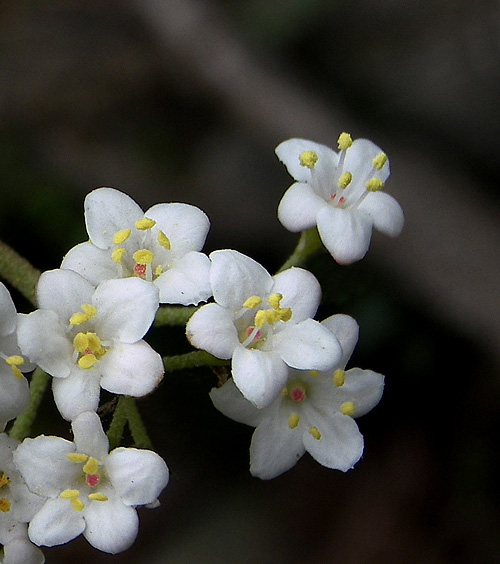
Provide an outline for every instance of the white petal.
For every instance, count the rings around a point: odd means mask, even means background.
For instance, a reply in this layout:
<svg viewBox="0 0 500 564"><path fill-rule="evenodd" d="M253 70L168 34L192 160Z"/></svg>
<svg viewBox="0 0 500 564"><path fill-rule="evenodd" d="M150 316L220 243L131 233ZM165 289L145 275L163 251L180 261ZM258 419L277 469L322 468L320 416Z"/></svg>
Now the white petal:
<svg viewBox="0 0 500 564"><path fill-rule="evenodd" d="M340 361L342 354L342 350L336 337L325 327L318 322L311 319L306 319L298 324L289 326L275 336L273 344L283 360L293 368L309 370L328 370Z"/></svg>
<svg viewBox="0 0 500 564"><path fill-rule="evenodd" d="M94 285L97 286L101 281L120 277L118 274L117 264L113 261L110 250L102 250L90 242L86 242L73 247L65 256L61 265L61 269L68 269L77 272Z"/></svg>
<svg viewBox="0 0 500 564"><path fill-rule="evenodd" d="M371 216L375 228L379 231L389 236L394 237L400 234L404 225L404 214L402 209L398 202L390 195L384 192L375 192L368 195L359 206L359 209L367 213Z"/></svg>
<svg viewBox="0 0 500 564"><path fill-rule="evenodd" d="M315 438L307 431L304 433L303 440L306 449L316 461L329 468L341 470L345 472L354 466L361 456L363 451L363 438L359 431L356 422L350 417L338 413L333 416L326 418L317 415L313 423L321 434L321 438L319 440Z"/></svg>
<svg viewBox="0 0 500 564"><path fill-rule="evenodd" d="M146 211L145 216L156 221L158 227L170 240L172 250L178 257L191 251L200 251L203 246L210 227L210 222L206 214L200 209L194 206L182 203L169 203L167 204L157 204Z"/></svg>
<svg viewBox="0 0 500 564"><path fill-rule="evenodd" d="M278 274L273 277L274 284L271 292L283 294L283 298L280 304L280 308L292 308L292 313L291 323L297 323L306 319L314 316L321 301L321 288L319 283L314 275L308 271L300 268L292 267Z"/></svg>
<svg viewBox="0 0 500 564"><path fill-rule="evenodd" d="M76 449L76 452L94 457L99 461L103 461L107 457L109 448L109 442L106 435L103 430L99 416L95 412L87 411L78 416L72 423L72 427Z"/></svg>
<svg viewBox="0 0 500 564"><path fill-rule="evenodd" d="M371 178L375 177L380 179L385 182L391 172L388 159L381 170L374 170L373 165L373 159L383 152L381 148L371 141L366 139L356 139L347 151L343 167L343 171L348 171L352 174L353 182L359 182L364 183Z"/></svg>
<svg viewBox="0 0 500 564"><path fill-rule="evenodd" d="M226 416L241 423L256 427L260 422L265 411L257 408L249 401L245 398L235 385L233 379L229 379L221 388L211 388L210 397L215 407Z"/></svg>
<svg viewBox="0 0 500 564"><path fill-rule="evenodd" d="M17 324L17 314L16 309L9 292L3 283L0 282L0 337L4 337L11 334L15 331Z"/></svg>
<svg viewBox="0 0 500 564"><path fill-rule="evenodd" d="M42 508L35 516L30 523L28 530L29 538L36 544L42 546L52 546L64 544L70 541L82 533L85 527L85 523L81 512L73 510L70 501L66 499L57 498L55 499L49 499Z"/></svg>
<svg viewBox="0 0 500 564"><path fill-rule="evenodd" d="M210 256L212 263L210 278L215 301L222 306L234 311L238 310L248 298L255 295L260 296L268 294L273 284L270 274L258 263L249 257L233 250L221 250L212 252Z"/></svg>
<svg viewBox="0 0 500 564"><path fill-rule="evenodd" d="M279 144L275 151L279 159L286 167L291 176L300 182L311 182L311 169L300 164L300 156L303 152L310 151L315 152L319 158L316 166L323 166L323 162L331 162L335 164L338 162L338 156L336 152L324 145L307 140L298 138L292 138Z"/></svg>
<svg viewBox="0 0 500 564"><path fill-rule="evenodd" d="M95 325L97 334L101 340L113 339L128 343L133 343L141 339L151 326L159 304L158 299L158 290L155 285L138 278L128 278L103 281L97 288L92 299L92 304L96 307L97 313Z"/></svg>
<svg viewBox="0 0 500 564"><path fill-rule="evenodd" d="M286 365L274 351L268 352L257 350L249 350L240 345L235 349L232 361L232 373L235 384L244 396L260 409L271 404L283 388L286 382L288 374L288 370Z"/></svg>
<svg viewBox="0 0 500 564"><path fill-rule="evenodd" d="M101 382L101 387L113 393L127 395L135 397L141 397L153 391L162 379L164 372L162 357L152 349L149 344L142 340L131 344L123 343L116 343L99 362L102 375Z"/></svg>
<svg viewBox="0 0 500 564"><path fill-rule="evenodd" d="M349 264L363 258L369 247L372 230L372 218L366 213L359 210L355 211L345 210L328 206L321 209L318 214L317 219L318 230L323 243L335 260L340 264Z"/></svg>
<svg viewBox="0 0 500 564"><path fill-rule="evenodd" d="M279 204L277 214L279 220L286 229L293 232L301 231L312 228L316 225L316 216L320 209L327 204L320 196L316 194L310 185L305 183L295 183L286 191Z"/></svg>
<svg viewBox="0 0 500 564"><path fill-rule="evenodd" d="M342 314L335 314L320 323L333 333L338 340L342 348L342 357L338 364L341 368L345 367L358 341L359 329L358 323L350 316Z"/></svg>
<svg viewBox="0 0 500 564"><path fill-rule="evenodd" d="M15 483L16 475L9 475L11 482L9 485L9 492L12 505L9 516L18 521L25 523L29 522L40 509L44 503L45 499L33 493L29 490L19 474L19 482Z"/></svg>
<svg viewBox="0 0 500 564"><path fill-rule="evenodd" d="M15 539L4 546L4 557L2 561L3 564L42 564L46 561L41 550L30 542L26 534L26 538L19 538Z"/></svg>
<svg viewBox="0 0 500 564"><path fill-rule="evenodd" d="M172 267L165 271L155 280L155 285L160 289L159 299L160 303L170 303L186 305L197 304L201 301L206 301L212 294L212 289L210 283L210 276L211 260L204 254L196 251L192 251L175 261Z"/></svg>
<svg viewBox="0 0 500 564"><path fill-rule="evenodd" d="M354 403L354 417L360 417L369 411L379 403L384 389L384 376L370 370L364 370L357 368L349 369L345 374L345 383L340 389L346 398L344 401L350 401Z"/></svg>
<svg viewBox="0 0 500 564"><path fill-rule="evenodd" d="M94 190L87 195L84 205L85 211L85 220L89 236L92 242L98 247L102 249L106 249L112 246L115 233L121 230L126 229L133 228L136 221L144 217L144 213L137 203L127 195L117 190L105 187Z"/></svg>
<svg viewBox="0 0 500 564"><path fill-rule="evenodd" d="M233 316L229 310L217 304L212 303L203 306L191 316L186 326L186 336L190 343L195 347L206 351L220 359L230 359L236 347L240 344L238 338L237 330L233 321Z"/></svg>
<svg viewBox="0 0 500 564"><path fill-rule="evenodd" d="M22 377L18 379L7 365L0 367L0 425L16 417L28 407L30 400L29 386L26 378ZM1 358L0 363L5 362Z"/></svg>
<svg viewBox="0 0 500 564"><path fill-rule="evenodd" d="M163 459L153 451L130 448L116 448L108 457L105 464L109 478L116 492L124 504L133 506L144 505L154 502L168 483L169 473L167 466Z"/></svg>
<svg viewBox="0 0 500 564"><path fill-rule="evenodd" d="M99 404L100 390L100 373L97 368L86 370L80 369L75 366L69 376L63 379L53 379L52 386L54 400L59 411L63 418L69 422L85 411L93 411L97 410Z"/></svg>

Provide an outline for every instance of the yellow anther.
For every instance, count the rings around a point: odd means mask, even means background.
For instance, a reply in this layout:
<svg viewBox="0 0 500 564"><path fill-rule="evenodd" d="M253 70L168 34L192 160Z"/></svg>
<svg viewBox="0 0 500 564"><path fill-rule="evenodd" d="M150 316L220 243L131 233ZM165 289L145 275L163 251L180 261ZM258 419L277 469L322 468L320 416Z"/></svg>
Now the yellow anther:
<svg viewBox="0 0 500 564"><path fill-rule="evenodd" d="M315 152L311 151L304 151L299 157L299 159L301 166L306 167L310 169L313 169L318 160L318 156Z"/></svg>
<svg viewBox="0 0 500 564"><path fill-rule="evenodd" d="M76 453L69 453L65 456L72 462L76 463L80 463L85 462L88 458L88 456L84 454Z"/></svg>
<svg viewBox="0 0 500 564"><path fill-rule="evenodd" d="M251 296L244 302L242 307L250 309L253 309L258 306L262 303L262 299L258 296Z"/></svg>
<svg viewBox="0 0 500 564"><path fill-rule="evenodd" d="M113 240L114 245L120 245L123 243L130 237L131 231L130 229L125 229L119 231L115 233Z"/></svg>
<svg viewBox="0 0 500 564"><path fill-rule="evenodd" d="M94 353L100 353L102 348L100 340L96 333L89 332L87 333L88 343L88 349Z"/></svg>
<svg viewBox="0 0 500 564"><path fill-rule="evenodd" d="M79 359L78 362L79 367L86 370L91 368L96 364L98 360L94 354L86 354Z"/></svg>
<svg viewBox="0 0 500 564"><path fill-rule="evenodd" d="M101 493L92 493L88 495L88 497L89 499L95 501L104 502L108 500L108 497L105 495Z"/></svg>
<svg viewBox="0 0 500 564"><path fill-rule="evenodd" d="M76 351L83 353L88 347L88 343L89 341L87 336L88 335L81 332L80 332L74 337L73 341L73 345Z"/></svg>
<svg viewBox="0 0 500 564"><path fill-rule="evenodd" d="M167 250L171 250L171 244L169 238L161 231L159 231L158 236L158 241L161 246Z"/></svg>
<svg viewBox="0 0 500 564"><path fill-rule="evenodd" d="M151 229L155 224L156 226L156 221L153 220L145 217L145 218L138 220L137 220L135 225L136 229L145 231L146 230Z"/></svg>
<svg viewBox="0 0 500 564"><path fill-rule="evenodd" d="M318 371L316 370L310 370L309 373L310 376L314 378L317 378L318 376Z"/></svg>
<svg viewBox="0 0 500 564"><path fill-rule="evenodd" d="M344 172L340 177L337 184L339 188L345 189L351 183L352 179L352 174L349 172Z"/></svg>
<svg viewBox="0 0 500 564"><path fill-rule="evenodd" d="M84 509L84 503L78 498L74 498L70 500L72 508L76 511L80 512L81 511Z"/></svg>
<svg viewBox="0 0 500 564"><path fill-rule="evenodd" d="M339 150L345 150L352 146L352 140L351 135L345 132L342 132L339 136L338 140L337 141Z"/></svg>
<svg viewBox="0 0 500 564"><path fill-rule="evenodd" d="M125 254L125 250L123 247L119 247L115 249L114 249L112 253L112 259L115 263L120 264L122 263L124 252Z"/></svg>
<svg viewBox="0 0 500 564"><path fill-rule="evenodd" d="M367 191L371 192L375 192L379 191L383 188L384 184L382 180L378 178L373 178L367 181L365 186Z"/></svg>
<svg viewBox="0 0 500 564"><path fill-rule="evenodd" d="M337 369L334 373L333 378L333 382L336 387L340 387L344 385L345 379L345 371L340 369Z"/></svg>
<svg viewBox="0 0 500 564"><path fill-rule="evenodd" d="M287 387L284 387L280 393L281 396L286 397L288 395L288 391Z"/></svg>
<svg viewBox="0 0 500 564"><path fill-rule="evenodd" d="M160 276L163 272L163 267L161 265L157 265L154 273L156 277Z"/></svg>
<svg viewBox="0 0 500 564"><path fill-rule="evenodd" d="M300 419L300 418L297 413L292 413L289 418L288 423L290 429L293 429L297 427L299 423Z"/></svg>
<svg viewBox="0 0 500 564"><path fill-rule="evenodd" d="M82 304L81 308L88 318L89 319L93 317L97 314L97 309L93 306L89 304Z"/></svg>
<svg viewBox="0 0 500 564"><path fill-rule="evenodd" d="M315 439L320 440L321 438L321 434L317 428L315 427L311 427L309 430L309 432Z"/></svg>
<svg viewBox="0 0 500 564"><path fill-rule="evenodd" d="M285 321L285 322L290 320L292 316L292 310L289 308L281 308L276 312L278 315L278 320Z"/></svg>
<svg viewBox="0 0 500 564"><path fill-rule="evenodd" d="M20 366L24 364L24 360L22 356L18 355L14 355L7 357L5 360L8 365L13 366Z"/></svg>
<svg viewBox="0 0 500 564"><path fill-rule="evenodd" d="M21 370L16 366L14 364L11 368L14 375L18 380L22 378L22 375L23 377Z"/></svg>
<svg viewBox="0 0 500 564"><path fill-rule="evenodd" d="M268 304L275 309L278 309L281 301L283 299L283 295L279 293L273 293L275 294L271 294L268 298Z"/></svg>
<svg viewBox="0 0 500 564"><path fill-rule="evenodd" d="M261 329L266 321L267 319L267 312L264 310L260 310L256 312L254 320L254 324L257 328Z"/></svg>
<svg viewBox="0 0 500 564"><path fill-rule="evenodd" d="M88 318L86 314L78 312L72 315L69 321L70 324L76 326L80 325L88 321Z"/></svg>
<svg viewBox="0 0 500 564"><path fill-rule="evenodd" d="M140 265L147 265L152 263L154 256L152 252L146 249L136 251L133 255L133 258L136 263Z"/></svg>
<svg viewBox="0 0 500 564"><path fill-rule="evenodd" d="M98 470L98 462L95 458L91 457L89 457L87 461L83 467L83 470L85 474L96 474Z"/></svg>
<svg viewBox="0 0 500 564"><path fill-rule="evenodd" d="M80 494L79 490L73 489L67 489L60 493L59 497L65 499L76 499Z"/></svg>
<svg viewBox="0 0 500 564"><path fill-rule="evenodd" d="M343 415L352 416L353 416L355 411L355 407L353 403L351 402L345 402L341 405L340 410Z"/></svg>
<svg viewBox="0 0 500 564"><path fill-rule="evenodd" d="M380 152L373 160L373 167L377 170L381 170L386 163L388 159L387 155L383 152Z"/></svg>
<svg viewBox="0 0 500 564"><path fill-rule="evenodd" d="M0 488L1 488L10 483L11 481L7 476L6 474L2 472L0 476Z"/></svg>
<svg viewBox="0 0 500 564"><path fill-rule="evenodd" d="M10 501L4 498L0 498L0 512L5 513L9 512L11 507L11 505Z"/></svg>

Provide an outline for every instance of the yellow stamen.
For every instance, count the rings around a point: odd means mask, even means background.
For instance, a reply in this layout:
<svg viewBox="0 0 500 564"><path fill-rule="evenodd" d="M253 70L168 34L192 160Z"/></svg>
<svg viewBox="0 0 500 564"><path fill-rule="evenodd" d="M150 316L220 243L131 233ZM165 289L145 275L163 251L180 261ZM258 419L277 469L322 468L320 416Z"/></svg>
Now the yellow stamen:
<svg viewBox="0 0 500 564"><path fill-rule="evenodd" d="M156 277L160 276L163 272L163 269L161 265L157 265L157 267L155 269L155 275Z"/></svg>
<svg viewBox="0 0 500 564"><path fill-rule="evenodd" d="M250 296L243 304L243 308L253 309L262 303L262 299L258 296Z"/></svg>
<svg viewBox="0 0 500 564"><path fill-rule="evenodd" d="M83 510L84 508L84 503L78 498L74 498L70 500L72 507L74 510L79 512Z"/></svg>
<svg viewBox="0 0 500 564"><path fill-rule="evenodd" d="M309 373L311 377L316 378L318 377L318 371L316 370L310 370Z"/></svg>
<svg viewBox="0 0 500 564"><path fill-rule="evenodd" d="M156 221L153 220L145 217L145 218L136 221L135 227L139 230L143 230L144 231L150 229L155 225L156 225Z"/></svg>
<svg viewBox="0 0 500 564"><path fill-rule="evenodd" d="M88 456L84 454L76 453L69 453L65 456L72 462L76 463L80 463L85 462L88 458Z"/></svg>
<svg viewBox="0 0 500 564"><path fill-rule="evenodd" d="M301 166L306 167L310 169L313 169L318 160L318 156L315 152L311 151L304 151L299 157L299 159Z"/></svg>
<svg viewBox="0 0 500 564"><path fill-rule="evenodd" d="M14 355L7 357L5 360L8 365L13 366L20 366L24 364L24 360L22 356L18 355Z"/></svg>
<svg viewBox="0 0 500 564"><path fill-rule="evenodd" d="M378 178L373 178L367 181L365 186L367 191L371 192L375 192L379 191L383 188L384 184L382 180Z"/></svg>
<svg viewBox="0 0 500 564"><path fill-rule="evenodd" d="M309 432L315 439L320 440L321 438L321 434L317 428L315 427L311 427L309 430Z"/></svg>
<svg viewBox="0 0 500 564"><path fill-rule="evenodd" d="M86 354L79 359L78 362L79 367L86 370L91 368L96 364L98 360L94 354Z"/></svg>
<svg viewBox="0 0 500 564"><path fill-rule="evenodd" d="M297 413L292 413L289 418L288 423L290 429L293 429L297 427L299 423L300 419L300 418Z"/></svg>
<svg viewBox="0 0 500 564"><path fill-rule="evenodd" d="M99 338L96 333L89 332L87 333L88 343L88 349L90 349L93 353L97 353L101 351L101 343Z"/></svg>
<svg viewBox="0 0 500 564"><path fill-rule="evenodd" d="M81 332L80 332L74 337L73 341L73 345L76 351L83 353L88 347L88 339L87 335Z"/></svg>
<svg viewBox="0 0 500 564"><path fill-rule="evenodd" d="M67 489L60 493L59 497L65 499L76 499L80 494L79 490L73 489Z"/></svg>
<svg viewBox="0 0 500 564"><path fill-rule="evenodd" d="M281 301L283 299L283 295L279 293L274 293L269 296L268 300L268 304L275 309L278 309Z"/></svg>
<svg viewBox="0 0 500 564"><path fill-rule="evenodd" d="M282 391L280 393L281 396L286 397L288 395L288 391L287 387L284 387Z"/></svg>
<svg viewBox="0 0 500 564"><path fill-rule="evenodd" d="M69 321L70 324L76 326L81 324L89 320L96 315L97 311L94 306L87 304L80 306L84 313L78 312L72 315Z"/></svg>
<svg viewBox="0 0 500 564"><path fill-rule="evenodd" d="M257 328L261 329L266 321L267 319L267 312L264 310L258 310L255 315L254 324Z"/></svg>
<svg viewBox="0 0 500 564"><path fill-rule="evenodd" d="M158 236L158 240L159 244L167 250L171 250L171 244L169 238L161 231L159 231Z"/></svg>
<svg viewBox="0 0 500 564"><path fill-rule="evenodd" d="M2 472L0 476L0 488L1 488L10 483L11 481L7 476L6 474Z"/></svg>
<svg viewBox="0 0 500 564"><path fill-rule="evenodd" d="M355 407L353 403L351 402L345 402L341 405L340 410L343 415L349 416L353 416L355 411Z"/></svg>
<svg viewBox="0 0 500 564"><path fill-rule="evenodd" d="M91 500L102 502L104 502L108 500L107 496L101 493L92 493L88 495L88 498Z"/></svg>
<svg viewBox="0 0 500 564"><path fill-rule="evenodd" d="M4 498L0 498L0 512L5 513L9 512L11 507L11 505L10 501Z"/></svg>
<svg viewBox="0 0 500 564"><path fill-rule="evenodd" d="M380 152L373 160L373 167L377 170L381 170L386 163L388 159L387 155L383 152Z"/></svg>
<svg viewBox="0 0 500 564"><path fill-rule="evenodd" d="M344 385L345 379L345 371L340 369L337 369L334 373L333 378L333 382L336 387L340 387Z"/></svg>
<svg viewBox="0 0 500 564"><path fill-rule="evenodd" d="M352 174L349 172L344 172L340 177L337 184L339 188L345 189L351 183L352 179Z"/></svg>
<svg viewBox="0 0 500 564"><path fill-rule="evenodd" d="M130 229L125 229L119 231L114 235L113 242L116 245L120 245L123 243L130 237L131 231Z"/></svg>
<svg viewBox="0 0 500 564"><path fill-rule="evenodd" d="M115 249L114 249L112 253L112 259L115 263L120 264L122 263L124 252L125 254L125 250L123 247L119 247Z"/></svg>
<svg viewBox="0 0 500 564"><path fill-rule="evenodd" d="M13 365L11 368L14 375L18 380L22 378L23 375L21 371L18 367Z"/></svg>
<svg viewBox="0 0 500 564"><path fill-rule="evenodd" d="M96 474L98 470L98 462L95 458L91 457L89 457L86 463L83 467L83 470L85 474Z"/></svg>
<svg viewBox="0 0 500 564"><path fill-rule="evenodd" d="M337 141L339 150L345 150L352 146L352 139L349 133L344 132L342 133L341 133Z"/></svg>
<svg viewBox="0 0 500 564"><path fill-rule="evenodd" d="M276 312L277 314L278 320L285 321L285 322L290 320L292 316L292 310L289 308L281 308Z"/></svg>
<svg viewBox="0 0 500 564"><path fill-rule="evenodd" d="M154 256L152 252L146 249L136 251L133 255L133 258L136 263L140 265L147 265L152 263Z"/></svg>

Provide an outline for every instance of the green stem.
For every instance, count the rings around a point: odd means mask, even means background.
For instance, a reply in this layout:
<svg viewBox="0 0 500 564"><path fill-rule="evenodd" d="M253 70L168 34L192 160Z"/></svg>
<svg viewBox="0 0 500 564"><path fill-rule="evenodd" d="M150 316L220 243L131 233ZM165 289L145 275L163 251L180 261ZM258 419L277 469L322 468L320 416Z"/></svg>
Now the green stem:
<svg viewBox="0 0 500 564"><path fill-rule="evenodd" d="M158 309L154 323L155 326L166 326L185 325L194 312L198 310L199 308L195 306L163 306Z"/></svg>
<svg viewBox="0 0 500 564"><path fill-rule="evenodd" d="M152 444L135 402L135 399L131 397L126 396L122 398L129 427L136 447L139 448L152 449Z"/></svg>
<svg viewBox="0 0 500 564"><path fill-rule="evenodd" d="M281 272L293 266L302 266L308 258L314 253L322 248L322 243L316 227L307 230L302 232L297 245L295 249L291 255L278 271Z"/></svg>
<svg viewBox="0 0 500 564"><path fill-rule="evenodd" d="M17 417L13 425L9 434L12 437L20 441L21 441L30 434L31 426L36 416L38 408L41 402L50 377L39 368L36 368L31 379L30 390L31 399L27 410Z"/></svg>
<svg viewBox="0 0 500 564"><path fill-rule="evenodd" d="M0 276L15 288L34 305L36 306L35 291L37 282L40 276L41 272L30 264L26 259L21 256L8 245L0 240Z"/></svg>
<svg viewBox="0 0 500 564"><path fill-rule="evenodd" d="M184 369L205 366L222 366L229 365L230 361L228 360L222 360L215 357L204 351L194 351L179 355L164 357L163 359L164 367L166 372L171 372Z"/></svg>
<svg viewBox="0 0 500 564"><path fill-rule="evenodd" d="M112 420L107 432L110 448L111 451L120 444L127 419L125 400L126 398L122 395L119 399L114 411Z"/></svg>

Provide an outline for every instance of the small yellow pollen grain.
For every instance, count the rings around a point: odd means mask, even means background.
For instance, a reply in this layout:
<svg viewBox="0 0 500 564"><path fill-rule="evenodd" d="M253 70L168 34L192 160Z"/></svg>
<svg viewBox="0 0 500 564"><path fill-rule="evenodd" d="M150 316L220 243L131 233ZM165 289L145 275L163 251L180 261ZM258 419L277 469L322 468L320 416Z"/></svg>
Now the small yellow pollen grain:
<svg viewBox="0 0 500 564"><path fill-rule="evenodd" d="M316 370L310 370L309 373L310 376L314 378L317 378L318 376L318 371Z"/></svg>
<svg viewBox="0 0 500 564"><path fill-rule="evenodd" d="M248 309L252 309L258 306L262 303L262 299L258 296L251 296L243 303L243 307Z"/></svg>
<svg viewBox="0 0 500 564"><path fill-rule="evenodd" d="M310 169L313 169L318 160L318 156L315 152L311 151L304 151L299 157L299 159L301 166L306 167Z"/></svg>
<svg viewBox="0 0 500 564"><path fill-rule="evenodd" d="M297 427L299 423L300 419L300 418L297 413L292 413L289 418L288 423L290 429L293 429Z"/></svg>
<svg viewBox="0 0 500 564"><path fill-rule="evenodd" d="M60 493L59 497L65 499L73 499L77 498L80 494L79 490L73 489L67 489Z"/></svg>
<svg viewBox="0 0 500 564"><path fill-rule="evenodd" d="M377 170L381 170L386 163L388 159L387 155L383 152L380 152L373 160L373 167Z"/></svg>
<svg viewBox="0 0 500 564"><path fill-rule="evenodd" d="M333 382L336 387L340 387L344 385L345 379L345 371L340 369L337 369L334 373L333 378Z"/></svg>
<svg viewBox="0 0 500 564"><path fill-rule="evenodd" d="M163 231L159 231L158 236L158 240L159 244L167 250L171 250L171 244L169 239L165 234Z"/></svg>
<svg viewBox="0 0 500 564"><path fill-rule="evenodd" d="M130 237L131 231L130 229L125 229L119 231L115 233L113 240L114 245L120 245L123 243Z"/></svg>
<svg viewBox="0 0 500 564"><path fill-rule="evenodd" d="M355 411L355 407L353 403L351 402L345 402L341 405L340 410L343 415L352 416L353 416Z"/></svg>
<svg viewBox="0 0 500 564"><path fill-rule="evenodd" d="M258 310L255 315L254 324L257 328L261 329L266 321L267 319L267 312L264 310Z"/></svg>
<svg viewBox="0 0 500 564"><path fill-rule="evenodd" d="M11 366L15 365L16 366L20 366L24 364L24 360L22 356L18 355L14 355L7 357L5 360L7 364Z"/></svg>
<svg viewBox="0 0 500 564"><path fill-rule="evenodd" d="M367 191L371 192L375 192L379 191L383 188L384 184L382 180L378 178L373 178L367 181L365 186Z"/></svg>
<svg viewBox="0 0 500 564"><path fill-rule="evenodd" d="M281 396L286 397L288 395L288 391L287 387L284 387L280 393Z"/></svg>
<svg viewBox="0 0 500 564"><path fill-rule="evenodd" d="M340 177L337 184L339 188L345 189L351 183L352 179L352 174L349 172L344 172Z"/></svg>
<svg viewBox="0 0 500 564"><path fill-rule="evenodd" d="M2 472L0 476L0 488L10 483L10 480L5 473Z"/></svg>
<svg viewBox="0 0 500 564"><path fill-rule="evenodd" d="M152 263L154 256L152 252L146 249L136 251L133 255L133 258L136 263L140 265L147 265Z"/></svg>
<svg viewBox="0 0 500 564"><path fill-rule="evenodd" d="M339 137L337 141L339 150L345 150L352 146L352 140L351 135L345 132L342 132Z"/></svg>
<svg viewBox="0 0 500 564"><path fill-rule="evenodd" d="M95 355L93 354L86 354L79 359L78 362L79 367L86 370L91 368L97 363L97 359Z"/></svg>
<svg viewBox="0 0 500 564"><path fill-rule="evenodd" d="M92 493L88 495L88 497L89 499L95 501L104 502L108 500L108 497L105 495L101 493Z"/></svg>
<svg viewBox="0 0 500 564"><path fill-rule="evenodd" d="M112 259L115 263L120 264L122 263L124 252L125 254L125 249L122 247L117 247L112 253Z"/></svg>
<svg viewBox="0 0 500 564"><path fill-rule="evenodd" d="M139 230L146 230L151 229L155 224L156 226L156 221L153 220L145 217L145 218L136 221L135 227Z"/></svg>
<svg viewBox="0 0 500 564"><path fill-rule="evenodd" d="M320 440L321 438L321 434L317 428L315 427L311 427L309 430L309 432L315 439Z"/></svg>
<svg viewBox="0 0 500 564"><path fill-rule="evenodd" d="M82 511L84 508L84 503L78 498L74 498L70 500L72 508L76 511Z"/></svg>
<svg viewBox="0 0 500 564"><path fill-rule="evenodd" d="M95 458L91 457L89 457L87 461L83 467L83 470L85 474L96 474L98 470L98 462Z"/></svg>
<svg viewBox="0 0 500 564"><path fill-rule="evenodd" d="M161 265L157 265L157 266L154 273L156 277L160 276L163 272L163 269Z"/></svg>
<svg viewBox="0 0 500 564"><path fill-rule="evenodd" d="M271 294L268 298L268 303L272 308L277 309L279 308L280 303L283 298L283 295L279 293L273 293L275 294Z"/></svg>
<svg viewBox="0 0 500 564"><path fill-rule="evenodd" d="M11 505L10 501L4 498L0 498L0 512L5 513L9 512L11 507Z"/></svg>
<svg viewBox="0 0 500 564"><path fill-rule="evenodd" d="M84 454L76 453L69 453L65 456L72 462L76 463L80 463L85 462L88 458L88 456Z"/></svg>

